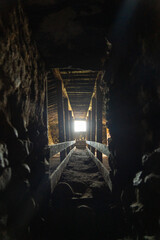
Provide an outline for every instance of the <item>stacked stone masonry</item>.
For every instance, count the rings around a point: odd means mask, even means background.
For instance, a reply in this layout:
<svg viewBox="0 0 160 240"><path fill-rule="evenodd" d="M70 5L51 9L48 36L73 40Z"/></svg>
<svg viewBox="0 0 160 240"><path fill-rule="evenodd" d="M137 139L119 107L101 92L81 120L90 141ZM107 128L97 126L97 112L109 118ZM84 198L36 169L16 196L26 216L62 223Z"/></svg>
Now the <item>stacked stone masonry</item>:
<svg viewBox="0 0 160 240"><path fill-rule="evenodd" d="M44 175L45 165L45 158L43 149L47 142L47 129L45 125L45 91L46 73L44 65L41 59L36 46L32 38L27 19L20 3L16 1L6 1L2 6L2 11L0 17L0 123L0 211L0 239L10 239L10 237L21 237L21 229L27 229L30 219L38 205L38 201L36 198L35 191ZM8 232L6 234L6 228Z"/></svg>

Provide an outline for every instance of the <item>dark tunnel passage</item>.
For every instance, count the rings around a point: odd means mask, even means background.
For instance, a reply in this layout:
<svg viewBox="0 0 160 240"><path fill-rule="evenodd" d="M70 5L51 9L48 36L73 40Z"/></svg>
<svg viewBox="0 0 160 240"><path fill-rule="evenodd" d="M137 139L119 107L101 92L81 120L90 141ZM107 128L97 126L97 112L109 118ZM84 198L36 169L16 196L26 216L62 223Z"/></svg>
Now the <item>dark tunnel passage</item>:
<svg viewBox="0 0 160 240"><path fill-rule="evenodd" d="M158 0L91 0L87 1L57 0L30 0L26 2L21 0L0 1L0 240L50 240L55 239L70 240L74 239L107 240L160 240L160 235L160 84L160 4Z"/></svg>

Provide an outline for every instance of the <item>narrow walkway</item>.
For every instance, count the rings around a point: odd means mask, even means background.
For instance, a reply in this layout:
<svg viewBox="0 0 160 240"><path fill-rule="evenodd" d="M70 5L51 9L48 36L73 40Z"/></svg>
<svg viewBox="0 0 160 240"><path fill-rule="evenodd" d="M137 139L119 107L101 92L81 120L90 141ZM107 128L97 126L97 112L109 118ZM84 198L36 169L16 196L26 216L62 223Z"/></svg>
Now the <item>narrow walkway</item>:
<svg viewBox="0 0 160 240"><path fill-rule="evenodd" d="M92 159L88 154L87 150L76 149L72 155L66 168L62 174L61 178L52 195L52 202L51 207L49 213L47 227L48 225L48 233L50 237L52 232L57 236L57 240L99 240L115 239L115 227L118 231L116 224L117 220L112 217L111 202L111 194L109 189L97 167ZM52 238L46 238L51 240Z"/></svg>
<svg viewBox="0 0 160 240"><path fill-rule="evenodd" d="M115 240L119 239L123 236L125 223L124 223L122 211L120 206L117 207L112 200L112 195L102 176L93 160L89 155L86 149L76 149L73 153L65 169L62 174L59 182L56 186L49 202L45 204L46 207L42 213L34 219L33 225L31 230L32 234L32 239L45 240Z"/></svg>
<svg viewBox="0 0 160 240"><path fill-rule="evenodd" d="M101 173L99 172L97 167L89 155L86 149L85 150L77 149L76 149L74 153L72 155L66 168L63 173L61 177L60 182L65 182L69 184L72 188L75 193L78 193L80 197L87 198L97 198L102 197L101 194L103 194L103 197L108 196L108 188L103 178Z"/></svg>

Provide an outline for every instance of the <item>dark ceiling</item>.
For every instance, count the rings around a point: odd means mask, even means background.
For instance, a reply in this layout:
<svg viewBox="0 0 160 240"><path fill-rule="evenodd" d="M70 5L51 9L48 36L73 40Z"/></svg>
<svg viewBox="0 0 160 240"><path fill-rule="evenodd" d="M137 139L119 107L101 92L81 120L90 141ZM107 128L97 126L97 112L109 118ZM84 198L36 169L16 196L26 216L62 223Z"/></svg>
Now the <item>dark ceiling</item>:
<svg viewBox="0 0 160 240"><path fill-rule="evenodd" d="M122 0L81 0L77 1L73 0L28 0L26 4L26 11L29 18L31 28L40 52L45 61L48 68L53 67L76 67L86 69L94 69L99 70L104 63L106 46L105 38L109 36L116 17L117 11Z"/></svg>
<svg viewBox="0 0 160 240"><path fill-rule="evenodd" d="M29 19L29 23L32 29L33 37L44 60L48 69L59 68L62 79L69 98L72 110L76 119L85 119L87 114L93 92L98 71L104 68L106 56L106 44L108 37L110 41L112 30L120 4L122 0L70 0L28 0L25 4L25 8ZM56 83L52 73L48 76L49 116L49 122L52 124L58 121L57 113L56 94ZM65 68L66 70L61 70Z"/></svg>

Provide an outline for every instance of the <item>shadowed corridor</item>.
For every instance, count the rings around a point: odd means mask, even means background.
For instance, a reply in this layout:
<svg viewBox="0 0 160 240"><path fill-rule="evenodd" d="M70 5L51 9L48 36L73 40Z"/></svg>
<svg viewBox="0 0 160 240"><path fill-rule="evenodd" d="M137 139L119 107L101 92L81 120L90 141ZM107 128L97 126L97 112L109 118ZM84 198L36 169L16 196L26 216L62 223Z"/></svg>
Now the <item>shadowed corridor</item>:
<svg viewBox="0 0 160 240"><path fill-rule="evenodd" d="M158 0L115 0L111 1L105 0L74 1L70 0L30 0L26 1L18 0L0 1L0 240L50 240L55 239L70 240L74 239L109 240L160 240L160 144L160 80L160 5ZM86 129L74 128L75 121L85 121Z"/></svg>

